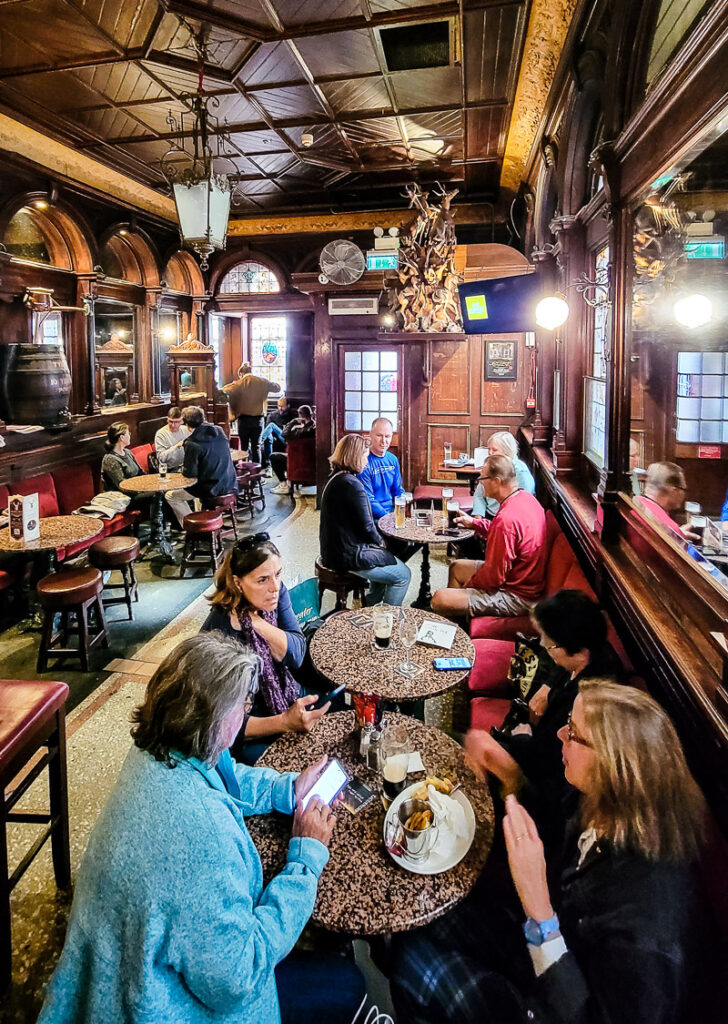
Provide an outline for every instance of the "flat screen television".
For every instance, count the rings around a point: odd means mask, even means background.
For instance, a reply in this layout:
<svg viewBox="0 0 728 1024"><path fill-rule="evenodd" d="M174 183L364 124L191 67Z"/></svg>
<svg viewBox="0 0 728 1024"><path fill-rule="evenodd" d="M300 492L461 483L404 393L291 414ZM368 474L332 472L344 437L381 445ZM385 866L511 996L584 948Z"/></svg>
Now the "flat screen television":
<svg viewBox="0 0 728 1024"><path fill-rule="evenodd" d="M459 285L459 296L465 333L483 334L518 333L536 330L535 308L542 295L542 283L537 274L531 274L467 282Z"/></svg>

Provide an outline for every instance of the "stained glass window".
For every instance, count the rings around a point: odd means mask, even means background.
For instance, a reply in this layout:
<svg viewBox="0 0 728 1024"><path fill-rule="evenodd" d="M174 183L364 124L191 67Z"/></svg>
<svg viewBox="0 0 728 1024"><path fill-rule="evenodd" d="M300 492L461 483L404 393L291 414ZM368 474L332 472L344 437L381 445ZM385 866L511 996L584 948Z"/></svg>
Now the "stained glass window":
<svg viewBox="0 0 728 1024"><path fill-rule="evenodd" d="M369 431L375 419L383 415L392 422L394 431L398 431L398 357L396 351L367 350L363 351L347 351L345 355L344 376L344 430L349 431Z"/></svg>
<svg viewBox="0 0 728 1024"><path fill-rule="evenodd" d="M260 316L250 318L251 365L253 374L278 383L281 389L281 393L285 394L287 381L286 377L287 317Z"/></svg>
<svg viewBox="0 0 728 1024"><path fill-rule="evenodd" d="M236 265L226 274L221 283L219 292L229 294L255 294L280 292L280 284L275 274L267 267L257 262L246 261Z"/></svg>

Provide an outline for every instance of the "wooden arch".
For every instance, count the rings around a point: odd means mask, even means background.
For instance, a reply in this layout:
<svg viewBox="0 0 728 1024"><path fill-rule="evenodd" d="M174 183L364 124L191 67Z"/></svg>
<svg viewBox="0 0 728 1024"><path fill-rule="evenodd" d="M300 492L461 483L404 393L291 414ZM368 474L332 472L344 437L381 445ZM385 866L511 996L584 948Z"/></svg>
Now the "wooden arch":
<svg viewBox="0 0 728 1024"><path fill-rule="evenodd" d="M162 279L168 288L197 297L203 296L206 291L205 280L198 264L190 252L183 250L179 250L170 257L164 269Z"/></svg>
<svg viewBox="0 0 728 1024"><path fill-rule="evenodd" d="M125 224L116 224L100 238L100 250L106 245L122 267L122 280L147 287L159 287L160 283L159 261L155 246L149 238L137 228L133 230Z"/></svg>
<svg viewBox="0 0 728 1024"><path fill-rule="evenodd" d="M210 293L217 297L221 283L230 270L240 263L255 262L267 267L277 277L280 287L280 294L290 290L290 282L288 274L280 263L269 255L246 247L245 249L231 251L217 263L211 275L210 286Z"/></svg>
<svg viewBox="0 0 728 1024"><path fill-rule="evenodd" d="M52 266L84 274L93 273L95 247L92 241L92 234L78 213L61 200L49 200L46 194L26 193L12 199L0 212L0 238L4 238L7 229L14 216L21 211L26 212L44 239ZM44 208L39 208L36 203L48 203Z"/></svg>

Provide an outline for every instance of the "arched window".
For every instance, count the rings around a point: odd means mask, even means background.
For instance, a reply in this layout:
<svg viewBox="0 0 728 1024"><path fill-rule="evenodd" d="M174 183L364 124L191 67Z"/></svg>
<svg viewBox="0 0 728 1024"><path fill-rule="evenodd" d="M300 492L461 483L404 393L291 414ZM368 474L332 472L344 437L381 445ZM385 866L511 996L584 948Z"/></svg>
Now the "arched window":
<svg viewBox="0 0 728 1024"><path fill-rule="evenodd" d="M17 258L48 264L70 270L72 265L68 246L60 231L40 212L27 205L16 212L9 222L2 241L10 254Z"/></svg>
<svg viewBox="0 0 728 1024"><path fill-rule="evenodd" d="M647 88L651 86L661 71L668 63L674 53L690 31L705 5L704 0L661 0L656 20L648 62L647 79Z"/></svg>
<svg viewBox="0 0 728 1024"><path fill-rule="evenodd" d="M247 261L235 265L225 276L222 281L219 290L219 294L251 294L274 293L281 292L280 284L275 274L267 267L257 262Z"/></svg>

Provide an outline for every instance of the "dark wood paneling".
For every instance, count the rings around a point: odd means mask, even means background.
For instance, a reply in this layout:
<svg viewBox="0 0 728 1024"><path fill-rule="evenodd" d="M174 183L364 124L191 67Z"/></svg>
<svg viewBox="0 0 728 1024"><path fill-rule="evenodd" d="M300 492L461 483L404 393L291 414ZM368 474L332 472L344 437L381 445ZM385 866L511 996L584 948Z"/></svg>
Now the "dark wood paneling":
<svg viewBox="0 0 728 1024"><path fill-rule="evenodd" d="M428 342L432 373L432 382L428 392L428 416L455 415L469 415L471 410L471 345L466 341L440 342Z"/></svg>

